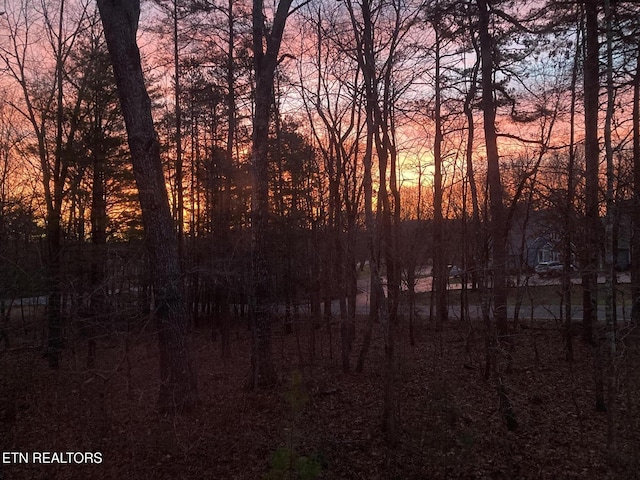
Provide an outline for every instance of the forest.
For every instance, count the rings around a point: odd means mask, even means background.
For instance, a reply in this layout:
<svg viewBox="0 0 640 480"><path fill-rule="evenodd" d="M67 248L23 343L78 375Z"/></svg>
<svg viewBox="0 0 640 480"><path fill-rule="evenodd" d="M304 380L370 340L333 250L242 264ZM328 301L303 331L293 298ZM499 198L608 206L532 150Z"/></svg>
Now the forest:
<svg viewBox="0 0 640 480"><path fill-rule="evenodd" d="M640 181L640 2L619 0L272 0L1 0L0 15L0 479L152 478L157 479L437 479L640 478Z"/></svg>

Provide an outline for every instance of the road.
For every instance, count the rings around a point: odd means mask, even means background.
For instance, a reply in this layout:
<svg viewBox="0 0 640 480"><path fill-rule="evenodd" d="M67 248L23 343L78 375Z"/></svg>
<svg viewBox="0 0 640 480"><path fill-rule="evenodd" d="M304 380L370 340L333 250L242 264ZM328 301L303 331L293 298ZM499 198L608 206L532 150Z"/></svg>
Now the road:
<svg viewBox="0 0 640 480"><path fill-rule="evenodd" d="M519 313L519 319L558 320L564 318L564 308L558 304L550 305L532 305L524 303L521 307ZM358 280L359 294L356 301L356 309L358 314L368 314L370 302L369 297L369 278L365 277ZM528 286L557 285L561 284L559 278L539 278L536 274L528 278ZM631 304L617 307L617 322L625 322L630 318ZM422 292L429 291L431 284L431 277L424 277L419 279L416 288L416 292ZM449 318L461 318L461 306L452 304L449 308ZM470 318L482 318L481 305L470 305ZM572 319L581 320L583 311L582 305L572 305ZM416 308L418 315L429 316L429 305L418 305ZM626 283L630 281L629 274L624 272L619 275L618 283ZM598 319L605 320L605 306L598 306ZM515 307L511 305L507 310L508 319L514 319ZM332 311L339 312L338 302L333 302ZM450 285L452 290L461 288L459 283ZM572 279L572 283L579 283L580 278ZM604 283L604 277L599 278L599 283Z"/></svg>

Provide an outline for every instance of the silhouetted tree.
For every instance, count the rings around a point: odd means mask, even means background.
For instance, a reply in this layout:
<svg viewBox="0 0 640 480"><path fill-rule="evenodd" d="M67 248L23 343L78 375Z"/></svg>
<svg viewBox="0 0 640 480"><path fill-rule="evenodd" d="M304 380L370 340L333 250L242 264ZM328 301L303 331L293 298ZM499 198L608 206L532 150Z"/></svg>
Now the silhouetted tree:
<svg viewBox="0 0 640 480"><path fill-rule="evenodd" d="M252 284L251 303L253 308L252 323L252 347L250 387L255 388L273 385L278 379L273 365L271 347L271 317L270 300L273 288L267 256L268 247L269 187L268 146L270 113L273 102L274 75L279 58L280 47L292 0L282 0L278 2L272 21L268 25L264 10L264 2L260 0L253 0L253 46L255 81L255 90L251 162L252 168L252 200L251 204L252 254Z"/></svg>
<svg viewBox="0 0 640 480"><path fill-rule="evenodd" d="M156 307L155 315L157 320L160 355L160 390L158 400L159 408L164 411L183 411L195 408L197 400L197 380L189 344L187 315L182 289L177 238L172 218L165 185L160 155L160 144L154 128L151 112L151 103L145 85L136 38L140 9L140 1L108 0L99 0L98 3L125 121L139 195L152 273Z"/></svg>

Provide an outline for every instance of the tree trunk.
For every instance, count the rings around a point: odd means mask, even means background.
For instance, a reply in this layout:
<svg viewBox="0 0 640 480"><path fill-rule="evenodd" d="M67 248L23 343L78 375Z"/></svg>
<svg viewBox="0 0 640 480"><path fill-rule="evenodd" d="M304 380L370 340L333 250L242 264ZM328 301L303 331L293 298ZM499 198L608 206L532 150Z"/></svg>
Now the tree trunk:
<svg viewBox="0 0 640 480"><path fill-rule="evenodd" d="M271 29L266 31L262 0L253 0L253 40L255 80L255 99L252 142L252 157L253 191L251 208L252 216L252 294L253 313L252 348L250 384L250 388L267 387L276 384L277 378L272 359L271 338L270 293L273 287L270 283L270 271L267 259L269 246L267 241L269 208L269 194L268 149L269 123L275 72L281 41L292 0L279 1Z"/></svg>
<svg viewBox="0 0 640 480"><path fill-rule="evenodd" d="M612 127L615 104L613 73L613 59L612 6L610 0L605 0L606 32L606 47L607 65L606 76L607 104L604 129L604 133L606 165L606 188L605 192L606 206L605 253L605 317L606 321L605 340L601 346L603 361L607 374L606 382L607 388L607 451L611 460L615 459L616 451L615 425L616 419L616 367L614 362L617 344L616 335L617 324L616 293L616 244L615 225L614 170L614 156L612 140Z"/></svg>
<svg viewBox="0 0 640 480"><path fill-rule="evenodd" d="M444 223L442 211L443 194L442 175L442 144L443 140L442 123L442 109L440 67L440 34L437 16L434 22L435 40L434 51L435 71L435 88L434 115L435 121L434 144L434 205L433 238L433 283L435 294L436 318L436 327L439 331L448 318L447 293L448 274L447 269L447 255L444 242Z"/></svg>
<svg viewBox="0 0 640 480"><path fill-rule="evenodd" d="M509 342L506 303L507 298L506 281L507 264L506 247L507 226L505 224L506 218L504 214L503 191L500 174L499 157L495 124L496 116L496 106L493 81L494 65L494 43L489 31L491 15L488 3L484 0L479 0L479 35L481 58L482 103L487 161L487 179L489 190L489 204L490 220L489 227L492 238L492 267L494 316L497 333L494 338L493 331L487 332L490 337L489 346L495 359L492 363L502 412L509 430L518 428L499 367L497 355L502 348L501 342Z"/></svg>
<svg viewBox="0 0 640 480"><path fill-rule="evenodd" d="M475 234L472 246L471 258L465 261L463 279L463 297L465 297L465 308L468 308L466 296L466 287L469 277L472 283L472 288L476 287L478 283L478 263L480 247L480 239L477 235L481 232L480 211L477 187L473 163L474 151L475 125L472 107L477 91L477 77L480 64L480 59L478 58L475 63L471 74L469 91L467 93L464 104L464 112L467 119L467 142L465 150L465 157L466 175L468 182L471 195L472 209L472 230ZM479 54L478 48L476 42L473 43L477 54ZM467 249L465 248L465 256L467 256ZM466 241L466 234L464 238Z"/></svg>
<svg viewBox="0 0 640 480"><path fill-rule="evenodd" d="M174 0L172 6L173 36L174 76L175 125L176 145L176 170L175 185L177 196L177 208L176 217L178 237L178 247L179 261L184 263L184 202L183 179L183 157L182 134L182 119L179 51L178 10L178 5L177 0Z"/></svg>
<svg viewBox="0 0 640 480"><path fill-rule="evenodd" d="M487 179L489 191L490 230L492 237L492 252L493 262L491 270L493 275L494 314L499 337L506 337L508 333L506 314L506 233L503 197L503 190L501 181L496 126L495 128L496 112L493 84L494 52L493 40L489 32L490 12L486 1L480 0L478 4L480 8L480 44L482 60L481 68L482 94L482 102L487 160Z"/></svg>
<svg viewBox="0 0 640 480"><path fill-rule="evenodd" d="M637 53L636 70L633 82L633 108L632 119L633 141L633 213L632 258L631 266L632 288L632 296L633 300L631 317L632 321L636 326L640 324L640 42L638 42L637 49Z"/></svg>
<svg viewBox="0 0 640 480"><path fill-rule="evenodd" d="M161 411L178 412L194 409L197 401L197 381L195 369L192 359L187 329L188 318L183 296L178 250L178 242L169 204L160 157L160 146L151 115L151 102L146 91L136 38L140 9L140 1L99 0L98 5L113 66L119 95L125 120L136 182L138 187L147 247L153 276L160 358L160 386L158 405Z"/></svg>
<svg viewBox="0 0 640 480"><path fill-rule="evenodd" d="M61 297L61 267L60 263L61 247L61 238L60 215L58 210L48 212L47 219L46 237L48 249L48 279L49 293L47 303L48 335L47 351L46 355L48 360L49 367L55 369L59 367L60 353L63 345L62 336L62 319L61 310L62 306Z"/></svg>
<svg viewBox="0 0 640 480"><path fill-rule="evenodd" d="M572 237L574 222L574 202L575 192L574 181L575 159L576 155L575 144L575 123L576 111L575 106L577 93L576 88L579 70L580 34L582 29L578 27L577 32L576 47L572 71L571 86L570 129L569 153L566 207L565 216L565 224L567 228L564 241L564 265L563 288L563 300L565 304L565 335L566 357L567 361L573 361L572 305L571 286L572 260Z"/></svg>
<svg viewBox="0 0 640 480"><path fill-rule="evenodd" d="M599 51L598 0L587 0L585 4L586 26L585 38L586 44L586 56L584 66L585 152L586 173L585 178L585 223L587 252L583 269L583 339L594 346L595 382L595 405L597 411L606 411L606 406L604 395L603 368L598 335L594 333L594 328L597 324L597 302L598 292L597 279L599 263L599 254L601 249L598 190L599 186L599 151L598 128L599 96Z"/></svg>
<svg viewBox="0 0 640 480"><path fill-rule="evenodd" d="M586 174L585 179L585 202L586 256L583 267L583 341L594 344L593 326L597 319L597 280L598 258L600 250L600 244L598 240L599 222L598 199L598 180L599 158L598 128L599 92L599 51L598 28L598 0L589 0L585 2L586 24L586 56L584 64L585 151Z"/></svg>
<svg viewBox="0 0 640 480"><path fill-rule="evenodd" d="M276 381L276 376L272 360L270 303L271 299L270 270L266 256L269 248L267 240L267 227L269 211L268 198L268 171L267 148L269 113L271 98L271 87L265 85L265 79L257 75L257 79L253 133L252 159L253 179L252 215L252 267L253 295L251 378L251 387L255 388L273 385Z"/></svg>
<svg viewBox="0 0 640 480"><path fill-rule="evenodd" d="M63 196L63 189L67 174L62 174L64 169L63 150L63 130L64 126L63 87L64 74L63 41L62 35L65 9L65 1L60 2L57 46L55 87L56 93L56 143L53 170L53 195L47 209L47 241L49 249L49 284L50 288L47 308L48 320L48 347L47 354L50 368L55 368L59 367L59 358L62 347L62 318L61 253L62 232L61 219ZM48 171L42 175L46 178L50 175Z"/></svg>
<svg viewBox="0 0 640 480"><path fill-rule="evenodd" d="M363 160L364 174L363 183L366 237L370 271L369 294L369 312L366 329L363 338L363 342L358 357L356 372L360 373L364 370L364 365L371 341L374 323L378 316L378 292L382 289L378 287L380 280L378 274L377 263L375 225L373 213L372 163L373 137L373 128L369 125L370 121L369 115L367 115L367 133L365 151Z"/></svg>
<svg viewBox="0 0 640 480"><path fill-rule="evenodd" d="M104 286L105 276L105 268L107 260L106 252L107 226L108 219L107 213L105 173L106 167L106 161L103 149L102 126L102 120L98 114L94 120L94 139L92 197L91 212L90 211L92 241L93 249L91 261L90 283L91 289L91 317L88 321L88 341L87 368L95 368L96 346L96 327L106 320L107 298Z"/></svg>

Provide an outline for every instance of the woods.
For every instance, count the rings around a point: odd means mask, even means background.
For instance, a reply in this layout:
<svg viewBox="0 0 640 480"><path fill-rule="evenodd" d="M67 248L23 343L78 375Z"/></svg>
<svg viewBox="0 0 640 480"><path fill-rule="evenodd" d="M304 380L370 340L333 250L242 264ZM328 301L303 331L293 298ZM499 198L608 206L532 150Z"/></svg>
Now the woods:
<svg viewBox="0 0 640 480"><path fill-rule="evenodd" d="M272 432L246 478L303 478L305 468L323 479L345 474L345 459L317 456L322 439L304 428L318 420L305 413L313 409L332 415L323 402L338 398L362 405L361 392L375 399L366 427L353 423L354 436L363 428L387 460L383 476L421 475L439 453L420 463L409 433L421 409L436 425L446 402L460 406L447 434L457 432L450 450L463 458L467 446L483 459L491 434L458 423L482 424L461 399L465 385L490 405L493 427L520 441L536 429L530 406L556 401L535 393L540 369L552 369L563 403L576 406L582 450L601 449L611 479L634 470L639 459L627 434L640 409L637 392L638 349L640 174L639 6L634 2L587 0L575 3L435 0L297 0L263 1L165 0L126 2L118 0L6 0L0 15L0 369L5 393L0 393L0 418L8 436L1 449L21 450L19 405L39 405L25 379L48 391L57 380L97 401L102 419L142 410L175 421L173 431L157 434L178 443L162 447L169 455L195 440L181 429L195 417L210 418L213 406L226 411L219 392L258 408L285 398L286 446ZM586 428L606 428L603 445L584 440ZM470 474L462 461L455 472L438 471L435 477ZM341 421L351 413L341 402Z"/></svg>

